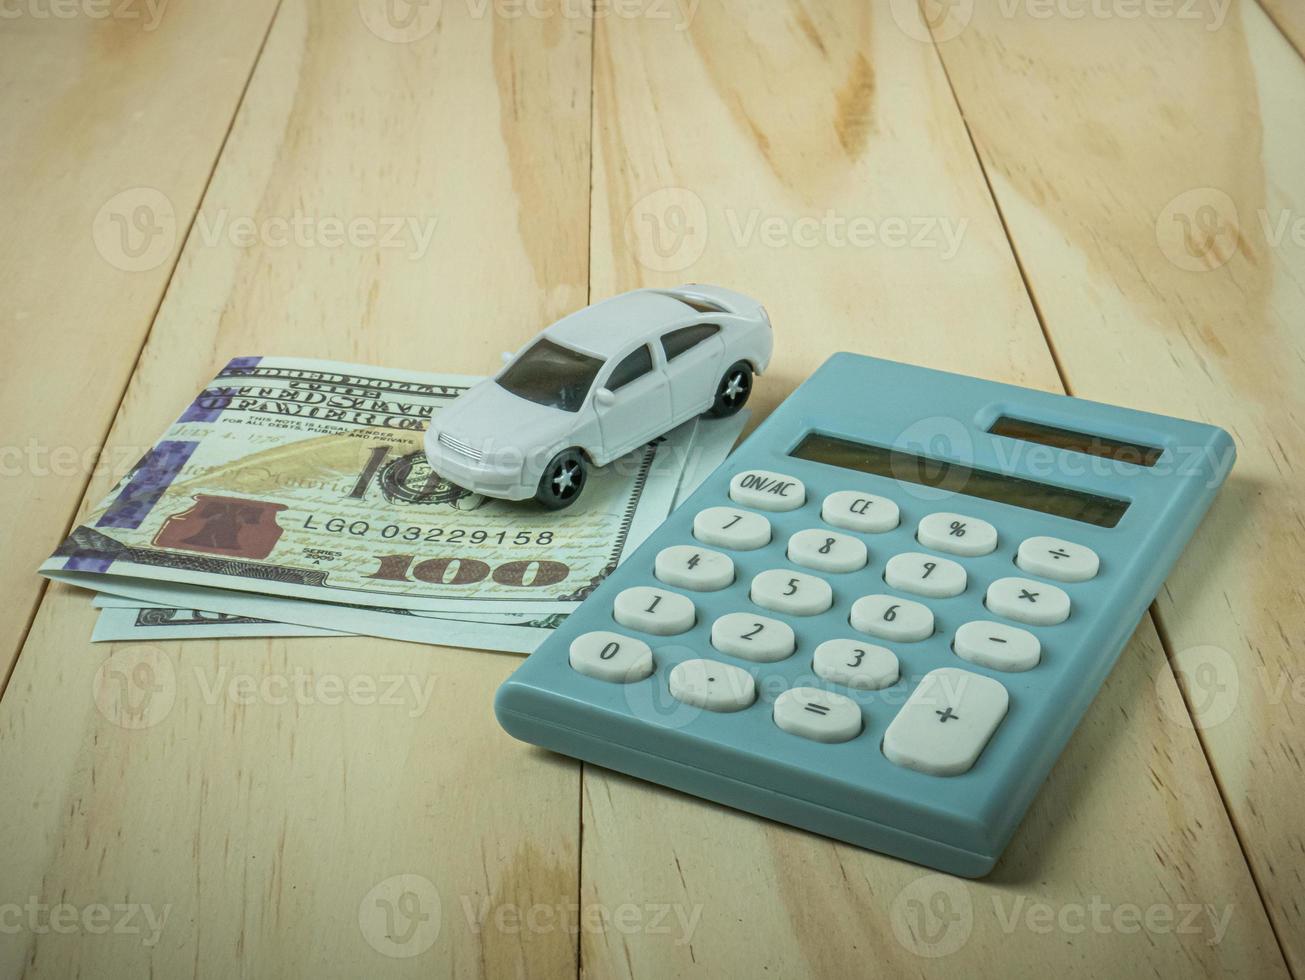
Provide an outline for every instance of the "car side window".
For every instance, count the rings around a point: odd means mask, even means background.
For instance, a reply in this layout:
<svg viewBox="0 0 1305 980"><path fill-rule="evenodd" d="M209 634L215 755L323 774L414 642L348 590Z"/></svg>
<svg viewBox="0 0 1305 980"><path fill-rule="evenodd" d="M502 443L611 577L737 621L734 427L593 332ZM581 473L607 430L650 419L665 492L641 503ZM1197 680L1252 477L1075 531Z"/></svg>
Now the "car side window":
<svg viewBox="0 0 1305 980"><path fill-rule="evenodd" d="M716 324L697 324L675 329L663 336L661 341L667 360L671 360L718 333L721 328Z"/></svg>
<svg viewBox="0 0 1305 980"><path fill-rule="evenodd" d="M653 363L651 353L647 345L642 345L620 361L610 374L606 386L610 390L615 391L646 374L652 370Z"/></svg>

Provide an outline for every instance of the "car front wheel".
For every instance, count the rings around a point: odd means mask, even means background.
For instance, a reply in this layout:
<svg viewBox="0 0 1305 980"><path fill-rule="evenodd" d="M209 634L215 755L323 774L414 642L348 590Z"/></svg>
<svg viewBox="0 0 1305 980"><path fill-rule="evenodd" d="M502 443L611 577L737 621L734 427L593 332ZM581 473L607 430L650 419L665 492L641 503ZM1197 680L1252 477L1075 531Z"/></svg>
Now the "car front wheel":
<svg viewBox="0 0 1305 980"><path fill-rule="evenodd" d="M705 414L709 417L720 418L731 416L741 409L747 401L752 389L753 373L749 364L745 361L739 361L732 365L720 379L712 405Z"/></svg>
<svg viewBox="0 0 1305 980"><path fill-rule="evenodd" d="M538 502L550 509L558 510L568 507L579 497L587 478L587 466L583 455L577 449L567 449L557 454L544 469L535 497Z"/></svg>

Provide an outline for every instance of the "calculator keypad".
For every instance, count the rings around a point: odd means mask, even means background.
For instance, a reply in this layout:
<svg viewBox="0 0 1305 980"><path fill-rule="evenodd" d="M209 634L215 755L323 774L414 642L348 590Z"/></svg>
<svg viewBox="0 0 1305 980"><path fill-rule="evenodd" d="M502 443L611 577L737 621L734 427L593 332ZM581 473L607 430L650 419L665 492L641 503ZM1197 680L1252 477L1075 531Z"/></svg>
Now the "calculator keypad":
<svg viewBox="0 0 1305 980"><path fill-rule="evenodd" d="M615 683L631 683L645 679L652 674L654 663L651 648L643 641L608 631L593 631L576 637L569 647L569 664L578 672L597 679Z"/></svg>
<svg viewBox="0 0 1305 980"><path fill-rule="evenodd" d="M1041 643L1035 635L1025 630L1002 623L980 620L966 623L957 629L953 641L953 651L961 658L990 669L1012 672L1029 670L1041 661Z"/></svg>
<svg viewBox="0 0 1305 980"><path fill-rule="evenodd" d="M758 605L777 612L803 616L816 615L826 611L832 606L832 590L828 582L816 576L784 569L771 569L760 573L753 578L750 591L751 600Z"/></svg>
<svg viewBox="0 0 1305 980"><path fill-rule="evenodd" d="M750 706L756 699L755 682L749 673L741 668L715 661L698 659L680 662L670 671L669 688L671 695L680 701L703 709L720 712L735 712Z"/></svg>
<svg viewBox="0 0 1305 980"><path fill-rule="evenodd" d="M849 620L852 627L860 631L889 641L910 642L924 640L933 634L935 625L933 612L923 604L884 594L862 596L853 604Z"/></svg>
<svg viewBox="0 0 1305 980"><path fill-rule="evenodd" d="M1071 604L1069 596L1058 587L1026 578L1009 577L996 580L988 588L985 601L988 609L1003 617L1036 626L1051 626L1064 622L1070 614Z"/></svg>
<svg viewBox="0 0 1305 980"><path fill-rule="evenodd" d="M729 486L729 495L732 500L745 506L772 511L789 511L802 506L806 499L805 487L802 481L788 475L765 470L747 470L733 476Z"/></svg>
<svg viewBox="0 0 1305 980"><path fill-rule="evenodd" d="M917 540L923 545L934 550L965 556L978 556L991 553L997 547L998 537L995 527L989 522L957 513L939 512L924 517L917 527Z"/></svg>
<svg viewBox="0 0 1305 980"><path fill-rule="evenodd" d="M694 537L709 545L739 551L755 550L770 543L772 534L769 520L761 515L726 506L718 506L702 510L695 517L693 528Z"/></svg>
<svg viewBox="0 0 1305 980"><path fill-rule="evenodd" d="M900 511L898 505L890 499L877 495L848 490L831 493L823 501L821 515L823 520L834 526L864 533L881 533L893 530L900 524Z"/></svg>
<svg viewBox="0 0 1305 980"><path fill-rule="evenodd" d="M734 563L728 556L718 552L687 545L678 545L666 548L659 552L655 560L654 573L657 579L669 585L699 591L719 591L734 582Z"/></svg>
<svg viewBox="0 0 1305 980"><path fill-rule="evenodd" d="M856 737L862 731L862 717L860 709L851 699L839 694L809 687L798 687L783 692L774 702L773 719L780 729L795 735L821 742L830 743L844 742Z"/></svg>
<svg viewBox="0 0 1305 980"><path fill-rule="evenodd" d="M696 613L692 600L685 596L654 587L638 586L625 589L615 597L613 609L613 615L616 622L631 629L659 636L676 635L687 631L695 625Z"/></svg>
<svg viewBox="0 0 1305 980"><path fill-rule="evenodd" d="M885 568L884 578L889 587L933 598L944 598L958 595L964 592L967 584L967 574L965 568L954 561L921 553L903 553L895 556L888 561Z"/></svg>
<svg viewBox="0 0 1305 980"><path fill-rule="evenodd" d="M723 615L712 624L711 639L713 647L722 652L755 662L767 663L780 661L792 655L795 649L796 641L793 629L786 623L766 617L740 612Z"/></svg>
<svg viewBox="0 0 1305 980"><path fill-rule="evenodd" d="M787 556L792 562L824 572L843 573L857 570L865 566L868 558L868 549L861 540L848 535L813 528L797 532L790 537L787 549Z"/></svg>
<svg viewBox="0 0 1305 980"><path fill-rule="evenodd" d="M960 775L971 768L1007 712L1010 697L1004 686L994 679L957 668L940 668L927 673L885 731L882 748L885 756L895 764L922 772L942 776Z"/></svg>
<svg viewBox="0 0 1305 980"><path fill-rule="evenodd" d="M832 639L821 643L814 652L812 667L816 675L829 682L860 690L877 690L892 686L898 681L900 668L897 656L887 648L851 639Z"/></svg>
<svg viewBox="0 0 1305 980"><path fill-rule="evenodd" d="M1067 582L1081 582L1095 578L1099 569L1099 557L1092 549L1065 540L1047 536L1035 536L1022 541L1017 554L1016 564L1023 570L1032 574Z"/></svg>

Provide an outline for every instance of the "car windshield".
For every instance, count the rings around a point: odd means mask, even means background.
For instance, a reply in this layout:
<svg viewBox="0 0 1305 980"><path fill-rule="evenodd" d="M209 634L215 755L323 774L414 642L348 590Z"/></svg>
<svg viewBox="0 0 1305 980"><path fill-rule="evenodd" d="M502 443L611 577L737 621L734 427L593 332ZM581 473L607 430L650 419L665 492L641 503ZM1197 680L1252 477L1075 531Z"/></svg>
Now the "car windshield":
<svg viewBox="0 0 1305 980"><path fill-rule="evenodd" d="M541 338L504 370L497 380L498 384L513 394L536 403L570 412L578 412L604 361L559 345L545 338Z"/></svg>

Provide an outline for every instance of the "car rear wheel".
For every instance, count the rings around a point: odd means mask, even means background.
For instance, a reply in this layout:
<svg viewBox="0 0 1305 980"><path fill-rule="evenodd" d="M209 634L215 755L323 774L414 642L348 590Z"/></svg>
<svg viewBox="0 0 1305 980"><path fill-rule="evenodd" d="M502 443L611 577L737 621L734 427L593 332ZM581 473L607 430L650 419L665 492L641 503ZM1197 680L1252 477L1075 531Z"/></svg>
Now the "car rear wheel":
<svg viewBox="0 0 1305 980"><path fill-rule="evenodd" d="M568 507L579 497L587 478L587 466L583 454L575 449L567 449L557 454L545 468L534 499L547 508L557 510Z"/></svg>
<svg viewBox="0 0 1305 980"><path fill-rule="evenodd" d="M733 415L745 405L752 390L753 373L750 365L745 361L739 361L732 365L723 375L718 385L713 403L705 414L709 417L721 418Z"/></svg>

